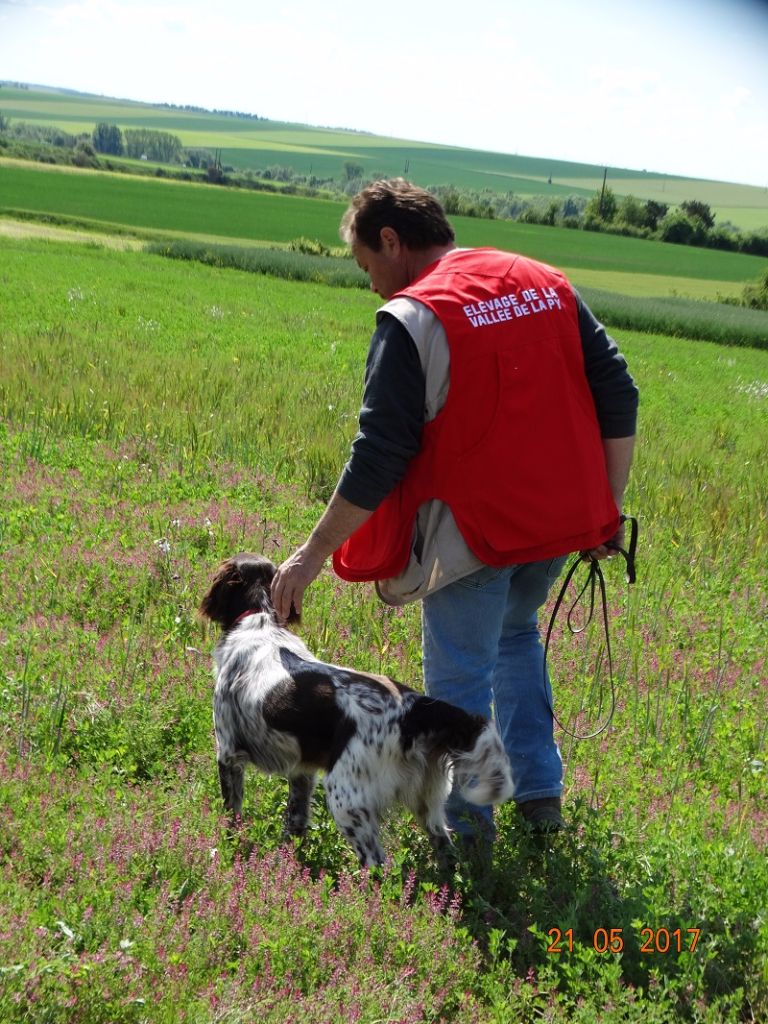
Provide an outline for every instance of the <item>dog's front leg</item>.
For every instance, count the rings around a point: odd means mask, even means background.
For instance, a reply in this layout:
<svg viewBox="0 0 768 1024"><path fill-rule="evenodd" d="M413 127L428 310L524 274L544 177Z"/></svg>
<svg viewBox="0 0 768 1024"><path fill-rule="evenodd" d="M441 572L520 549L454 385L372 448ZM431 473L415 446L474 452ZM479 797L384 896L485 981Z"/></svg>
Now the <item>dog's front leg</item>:
<svg viewBox="0 0 768 1024"><path fill-rule="evenodd" d="M316 781L316 774L304 774L294 776L289 779L289 790L288 801L284 817L284 836L304 836L308 828L310 816L310 804Z"/></svg>
<svg viewBox="0 0 768 1024"><path fill-rule="evenodd" d="M230 760L226 761L218 760L218 768L221 791L225 809L230 815L231 822L234 827L242 812L244 779L244 766L239 762Z"/></svg>

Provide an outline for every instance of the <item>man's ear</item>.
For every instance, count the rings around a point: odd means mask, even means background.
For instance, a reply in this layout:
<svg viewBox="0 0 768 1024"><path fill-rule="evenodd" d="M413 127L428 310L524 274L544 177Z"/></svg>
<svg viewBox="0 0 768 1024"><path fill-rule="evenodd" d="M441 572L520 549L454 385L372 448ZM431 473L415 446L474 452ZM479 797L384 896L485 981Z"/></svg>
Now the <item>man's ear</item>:
<svg viewBox="0 0 768 1024"><path fill-rule="evenodd" d="M397 255L401 247L401 241L396 231L390 227L386 226L380 229L380 239L383 250L390 254Z"/></svg>

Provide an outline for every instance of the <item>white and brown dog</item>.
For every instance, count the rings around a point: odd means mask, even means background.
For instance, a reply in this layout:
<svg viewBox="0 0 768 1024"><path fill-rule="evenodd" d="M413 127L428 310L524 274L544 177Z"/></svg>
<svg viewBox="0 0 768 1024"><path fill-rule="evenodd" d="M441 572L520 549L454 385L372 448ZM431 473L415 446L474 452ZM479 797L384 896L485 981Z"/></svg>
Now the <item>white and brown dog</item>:
<svg viewBox="0 0 768 1024"><path fill-rule="evenodd" d="M379 838L380 815L396 800L408 807L426 830L435 848L442 851L450 839L443 808L454 780L466 800L481 806L509 800L512 790L509 762L494 723L442 701L432 699L390 679L323 663L313 656L301 640L279 621L271 603L270 587L276 568L268 559L246 552L223 562L199 608L202 615L224 627L215 651L214 720L221 791L226 808L235 819L242 810L244 769L248 761L266 773L288 777L289 797L284 823L287 835L305 834L317 771L324 770L326 803L335 821L365 867L383 864L385 857Z"/></svg>

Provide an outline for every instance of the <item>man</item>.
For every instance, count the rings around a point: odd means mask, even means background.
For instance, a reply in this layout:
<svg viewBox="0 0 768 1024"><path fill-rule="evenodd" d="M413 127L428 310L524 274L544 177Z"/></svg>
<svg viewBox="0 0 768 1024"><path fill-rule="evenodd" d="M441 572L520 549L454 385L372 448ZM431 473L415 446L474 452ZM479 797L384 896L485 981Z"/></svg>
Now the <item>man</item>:
<svg viewBox="0 0 768 1024"><path fill-rule="evenodd" d="M570 552L581 551L602 560L623 540L619 517L634 445L638 391L616 346L560 272L532 260L491 249L457 249L451 227L435 197L401 179L373 183L356 196L342 222L341 234L384 302L369 349L359 432L332 499L310 536L279 569L271 590L280 615L301 609L303 594L333 552L336 572L347 580L376 580L380 598L394 605L421 598L425 692L487 717L493 707L512 766L517 809L538 831L561 827L562 760L554 738L549 683L545 676L537 613ZM451 827L466 836L492 835L491 811L473 819L469 807L452 796L448 808Z"/></svg>

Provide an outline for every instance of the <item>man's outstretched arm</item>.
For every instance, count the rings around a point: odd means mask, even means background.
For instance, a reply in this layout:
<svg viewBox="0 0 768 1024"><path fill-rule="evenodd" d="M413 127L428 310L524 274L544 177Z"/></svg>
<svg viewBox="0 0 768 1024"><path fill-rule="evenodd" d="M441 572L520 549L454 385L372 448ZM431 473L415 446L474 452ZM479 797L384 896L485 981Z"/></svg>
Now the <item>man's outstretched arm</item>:
<svg viewBox="0 0 768 1024"><path fill-rule="evenodd" d="M301 613L304 592L319 574L327 558L372 515L372 511L353 504L341 496L337 490L332 497L325 511L308 538L279 568L272 582L271 592L273 604L279 616L284 620L288 618L292 605L297 613Z"/></svg>

